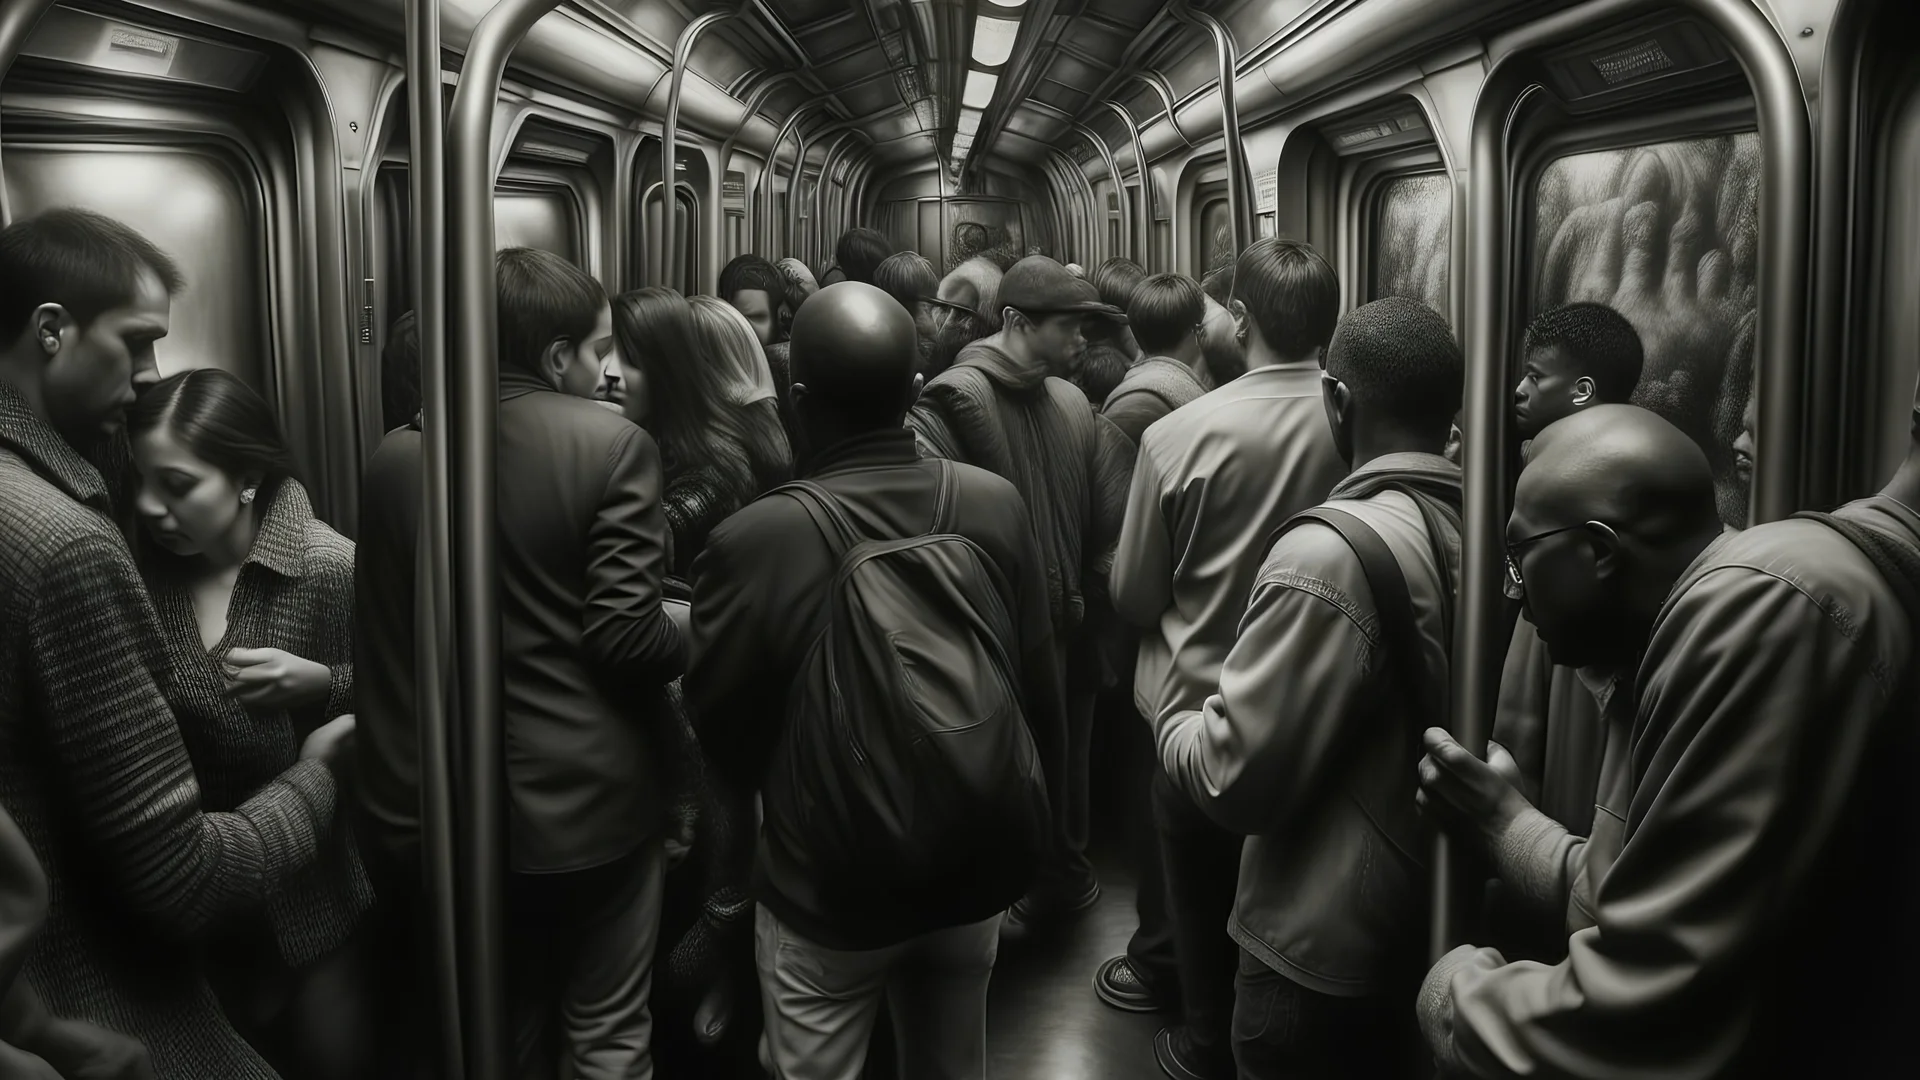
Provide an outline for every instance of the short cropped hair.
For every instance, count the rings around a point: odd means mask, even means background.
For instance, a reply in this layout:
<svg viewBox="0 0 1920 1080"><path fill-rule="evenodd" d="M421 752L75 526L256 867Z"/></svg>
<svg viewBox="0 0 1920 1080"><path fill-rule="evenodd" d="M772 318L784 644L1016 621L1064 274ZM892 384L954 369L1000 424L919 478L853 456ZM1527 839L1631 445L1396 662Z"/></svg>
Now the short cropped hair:
<svg viewBox="0 0 1920 1080"><path fill-rule="evenodd" d="M1639 335L1624 316L1605 304L1579 301L1546 311L1535 317L1525 332L1524 351L1560 346L1577 367L1577 374L1594 378L1599 398L1610 403L1629 403L1644 368L1644 349Z"/></svg>
<svg viewBox="0 0 1920 1080"><path fill-rule="evenodd" d="M840 237L835 250L836 263L847 279L872 284L876 270L883 261L895 252L892 244L884 235L870 228L858 227L848 230Z"/></svg>
<svg viewBox="0 0 1920 1080"><path fill-rule="evenodd" d="M1329 343L1339 317L1339 281L1333 269L1315 249L1301 241L1263 237L1243 251L1234 267L1234 298L1245 305L1250 320L1269 348L1286 360L1298 360Z"/></svg>
<svg viewBox="0 0 1920 1080"><path fill-rule="evenodd" d="M1101 301L1123 311L1128 310L1134 290L1149 277L1145 269L1132 260L1122 257L1112 257L1102 262L1088 278L1100 293Z"/></svg>
<svg viewBox="0 0 1920 1080"><path fill-rule="evenodd" d="M758 255L749 253L735 257L723 268L718 279L718 294L721 299L731 302L734 296L744 291L762 291L767 293L770 304L776 307L787 301L787 279L771 262Z"/></svg>
<svg viewBox="0 0 1920 1080"><path fill-rule="evenodd" d="M890 295L912 314L920 302L937 294L939 279L930 261L915 251L902 251L888 257L879 264L875 271L872 283Z"/></svg>
<svg viewBox="0 0 1920 1080"><path fill-rule="evenodd" d="M171 296L183 289L184 279L176 264L146 237L117 220L89 210L67 207L48 211L0 229L0 342L11 343L25 330L34 310L46 303L60 304L83 328L100 315L134 302L141 271L152 272Z"/></svg>
<svg viewBox="0 0 1920 1080"><path fill-rule="evenodd" d="M1360 307L1341 319L1328 349L1326 372L1346 385L1368 413L1443 437L1463 402L1464 356L1446 321L1423 301L1405 297L1387 297Z"/></svg>
<svg viewBox="0 0 1920 1080"><path fill-rule="evenodd" d="M1170 352L1205 319L1205 297L1197 283L1188 276L1175 273L1160 273L1147 278L1134 289L1127 311L1129 325L1138 344L1148 355L1162 355Z"/></svg>
<svg viewBox="0 0 1920 1080"><path fill-rule="evenodd" d="M534 248L518 247L500 250L496 255L499 364L503 367L538 373L543 352L557 338L580 342L590 335L609 299L603 287L592 277L557 254Z"/></svg>

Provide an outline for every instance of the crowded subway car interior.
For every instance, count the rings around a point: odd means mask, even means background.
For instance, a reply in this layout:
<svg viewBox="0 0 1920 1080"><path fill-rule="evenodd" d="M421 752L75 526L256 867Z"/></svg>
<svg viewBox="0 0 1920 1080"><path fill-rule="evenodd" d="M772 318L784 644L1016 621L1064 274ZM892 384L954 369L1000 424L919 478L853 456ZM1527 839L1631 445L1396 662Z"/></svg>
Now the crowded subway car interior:
<svg viewBox="0 0 1920 1080"><path fill-rule="evenodd" d="M1914 1075L1920 874L1910 783L1920 708L1920 4L1877 0L0 0L0 1062L0 1078L877 1078L1710 1077Z"/></svg>

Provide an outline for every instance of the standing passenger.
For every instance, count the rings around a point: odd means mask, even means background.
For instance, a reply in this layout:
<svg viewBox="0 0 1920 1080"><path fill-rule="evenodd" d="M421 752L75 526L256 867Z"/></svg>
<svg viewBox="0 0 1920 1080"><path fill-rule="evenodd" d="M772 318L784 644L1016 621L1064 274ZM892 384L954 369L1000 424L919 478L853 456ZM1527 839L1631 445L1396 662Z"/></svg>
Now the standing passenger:
<svg viewBox="0 0 1920 1080"><path fill-rule="evenodd" d="M1141 358L1135 361L1106 399L1101 411L1138 446L1149 425L1207 392L1197 373L1203 366L1204 296L1191 278L1172 273L1153 275L1134 289L1127 311L1132 336L1142 351Z"/></svg>
<svg viewBox="0 0 1920 1080"><path fill-rule="evenodd" d="M791 314L786 308L786 280L774 266L758 255L744 254L733 259L722 269L718 283L719 297L746 317L762 347L784 338Z"/></svg>
<svg viewBox="0 0 1920 1080"><path fill-rule="evenodd" d="M300 760L230 812L204 812L192 762L163 689L173 681L162 631L113 510L105 480L76 450L121 432L137 387L157 381L154 343L168 334L172 296L182 282L171 261L136 231L92 212L63 208L0 229L0 551L0 776L0 804L14 817L46 872L53 899L45 927L24 975L52 1014L98 1024L143 1041L160 1076L271 1080L276 1074L230 1027L200 970L196 938L237 914L253 910L311 865L332 821L337 787L329 765L353 730L351 717L318 729L301 747Z"/></svg>
<svg viewBox="0 0 1920 1080"><path fill-rule="evenodd" d="M846 280L872 284L875 272L883 261L894 253L893 245L884 235L871 228L856 227L846 231L838 240L835 251L836 267Z"/></svg>
<svg viewBox="0 0 1920 1080"><path fill-rule="evenodd" d="M1232 1024L1233 1051L1241 1080L1302 1076L1400 1077L1417 1046L1410 1020L1426 943L1428 839L1408 780L1420 760L1419 731L1435 721L1448 684L1453 591L1459 556L1460 472L1440 455L1462 395L1463 358L1443 318L1419 300L1391 296L1350 312L1333 335L1321 381L1325 410L1339 454L1355 467L1320 510L1343 512L1362 548L1319 519L1298 520L1267 552L1214 694L1203 704L1154 717L1161 757L1171 784L1246 841L1229 932L1241 947ZM1394 573L1404 581L1409 627L1386 600ZM1263 284L1241 278L1235 296L1259 295Z"/></svg>
<svg viewBox="0 0 1920 1080"><path fill-rule="evenodd" d="M658 449L646 431L591 401L616 347L610 307L599 283L556 255L526 247L498 252L499 416L498 554L509 867L506 916L514 1050L522 1076L543 1076L564 1056L578 1078L651 1077L649 995L662 885L667 783L658 761L671 739L662 690L684 667L685 642L660 603L668 556ZM391 862L376 882L384 896L402 892L419 875L420 839L414 612L422 456L421 431L415 426L392 433L366 467L355 601L357 696L366 719L359 771L368 836ZM549 1045L556 1023L564 1032L563 1047Z"/></svg>
<svg viewBox="0 0 1920 1080"><path fill-rule="evenodd" d="M813 823L831 816L825 804L864 803L869 792L847 788L848 778L803 765L833 759L810 733L788 729L788 702L808 695L800 679L828 621L839 629L840 567L849 542L957 533L996 570L967 580L1000 591L997 650L1014 668L1000 670L1014 696L1009 713L926 716L987 774L1031 765L1035 747L1047 779L1059 776L1061 700L1042 563L1025 508L1012 484L976 468L920 458L901 418L917 392L912 322L894 301L875 287L847 283L826 288L804 305L795 320L796 403L810 450L807 476L819 503L785 488L750 505L715 530L695 570L693 662L685 681L712 767L742 791L762 791L767 807L754 874L760 972L771 1070L779 1080L858 1080L882 998L888 1000L898 1035L900 1076L923 1080L980 1080L986 1073L987 989L997 952L1000 911L1018 895L1050 841L1043 797L1019 843L1007 846L1007 822L975 817L950 837L949 852L914 851L928 862L913 868L865 861L857 838L819 833ZM943 796L957 790L953 775L911 773L918 758L880 754L875 748L873 783L891 792L918 779ZM993 681L955 683L938 675L986 671L955 652L914 704L977 700ZM872 617L869 629L918 641L908 621L934 615L951 627L952 612L916 606L916 596ZM868 730L907 722L908 715L857 695L846 706L886 709L847 718ZM857 536L829 532L816 512L838 514ZM921 811L938 817L939 804L930 798Z"/></svg>
<svg viewBox="0 0 1920 1080"><path fill-rule="evenodd" d="M1480 1077L1554 1076L1713 1077L1897 1076L1913 1071L1914 982L1900 977L1918 962L1912 771L1920 728L1914 724L1920 550L1920 408L1906 462L1881 494L1845 505L1826 522L1794 518L1724 534L1710 468L1701 448L1673 425L1640 408L1607 405L1564 420L1543 432L1519 483L1507 531L1509 575L1559 665L1638 668L1631 779L1618 855L1594 887L1591 924L1572 933L1560 964L1508 963L1499 951L1462 944L1430 969L1420 1001L1421 1022L1443 1071ZM1534 869L1558 862L1555 831L1514 813L1502 780L1439 730L1425 736L1437 760L1421 770L1430 788Z"/></svg>
<svg viewBox="0 0 1920 1080"><path fill-rule="evenodd" d="M270 405L235 376L219 369L194 369L168 377L146 391L128 412L127 427L142 484L133 505L146 531L139 549L142 571L165 633L176 683L170 696L209 809L235 809L295 764L302 738L353 708L353 545L315 517ZM277 890L262 911L222 927L211 938L209 976L229 1016L284 1077L347 1080L366 1075L371 1030L364 946L356 933L374 898L350 825L342 821L325 841L317 865Z"/></svg>
<svg viewBox="0 0 1920 1080"><path fill-rule="evenodd" d="M1112 582L1116 607L1142 633L1132 700L1149 725L1179 714L1197 714L1222 685L1222 672L1267 552L1267 540L1287 519L1324 501L1346 473L1321 401L1321 362L1339 314L1339 281L1329 264L1304 242L1262 239L1239 255L1235 311L1247 322L1250 372L1169 415L1144 431ZM1241 865L1242 837L1219 826L1157 765L1142 785L1150 795L1164 875L1165 928L1143 900L1140 926L1125 955L1109 960L1096 974L1096 988L1109 1002L1159 1004L1180 995L1185 1024L1159 1032L1155 1053L1172 1075L1228 1076L1236 947L1228 932ZM1193 325L1201 316L1200 291L1190 279L1168 276L1173 282L1141 287L1135 304L1147 317L1140 330L1157 343L1182 335L1187 356L1197 356ZM1152 946L1170 931L1178 978ZM1163 317L1154 302L1162 293L1177 301L1175 317Z"/></svg>
<svg viewBox="0 0 1920 1080"><path fill-rule="evenodd" d="M1018 937L1034 925L1082 914L1098 900L1099 885L1085 851L1089 833L1092 718L1100 674L1084 618L1089 605L1083 590L1104 590L1125 507L1133 450L1119 430L1093 411L1081 391L1051 373L1062 369L1082 343L1082 325L1091 316L1126 317L1100 301L1093 285L1070 276L1060 264L1040 255L1019 261L1001 280L995 305L1003 314L1003 330L966 348L953 367L926 385L907 422L934 454L988 469L1012 481L1026 501L1046 560L1050 608L1066 681L1068 709L1067 773L1053 794L1062 825L1059 857L1038 886L1009 911L1007 930Z"/></svg>

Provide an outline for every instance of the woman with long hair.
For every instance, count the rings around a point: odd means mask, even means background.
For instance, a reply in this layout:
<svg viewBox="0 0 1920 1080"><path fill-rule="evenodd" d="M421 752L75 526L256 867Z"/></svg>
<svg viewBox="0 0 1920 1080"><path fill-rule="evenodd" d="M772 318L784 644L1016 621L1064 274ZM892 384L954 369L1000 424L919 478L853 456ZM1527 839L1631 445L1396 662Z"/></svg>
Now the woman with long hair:
<svg viewBox="0 0 1920 1080"><path fill-rule="evenodd" d="M791 475L791 460L765 359L745 317L719 298L697 297L691 302L673 289L655 286L625 293L612 304L619 366L607 372L608 395L632 421L645 427L660 446L666 483L664 508L673 536L675 573L687 575L712 527ZM676 685L672 697L681 716L674 813L683 844L691 845L686 868L670 874L660 936L665 957L657 1001L668 1016L692 1012L691 1024L701 1044L740 1047L736 1005L752 1010L758 998L735 993L752 967L749 902L744 887L752 853L752 810L709 776Z"/></svg>
<svg viewBox="0 0 1920 1080"><path fill-rule="evenodd" d="M712 527L791 474L791 454L779 422L774 385L750 326L729 305L712 297L697 307L673 289L654 286L626 293L613 304L619 369L606 372L610 399L620 402L626 417L646 428L659 444L667 489L663 505L674 540L673 574L685 578Z"/></svg>
<svg viewBox="0 0 1920 1080"><path fill-rule="evenodd" d="M208 810L231 811L298 761L304 739L352 726L354 545L316 518L271 406L237 377L213 368L170 375L146 391L127 413L127 430L140 479L133 506L142 526L138 560L162 625L175 678L170 696ZM282 1076L342 1080L369 1074L373 1021L361 927L375 898L351 830L341 815L314 866L273 896L257 916L223 927L209 946L209 977L231 1021Z"/></svg>

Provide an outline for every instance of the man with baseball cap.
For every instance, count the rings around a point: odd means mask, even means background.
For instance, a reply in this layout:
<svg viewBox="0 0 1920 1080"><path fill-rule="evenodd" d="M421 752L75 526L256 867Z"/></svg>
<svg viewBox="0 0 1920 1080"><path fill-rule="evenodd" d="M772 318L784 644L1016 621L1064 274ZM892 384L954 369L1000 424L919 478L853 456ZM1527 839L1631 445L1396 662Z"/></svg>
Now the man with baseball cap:
<svg viewBox="0 0 1920 1080"><path fill-rule="evenodd" d="M1087 609L1110 610L1106 604L1088 605L1085 590L1104 590L1125 510L1133 459L1132 445L1118 428L1095 412L1080 389L1048 372L1065 370L1083 343L1082 331L1088 317L1125 320L1121 311L1102 302L1094 286L1049 257L1031 255L1012 266L1000 280L997 297L980 305L1001 319L999 331L964 348L952 367L929 382L907 420L928 453L988 469L1012 481L1027 503L1046 563L1050 610L1064 667L1068 718L1064 789L1052 793L1061 827L1059 857L1037 886L1009 911L1005 931L1018 938L1031 926L1086 912L1099 898L1098 883L1085 854L1089 822L1089 781L1092 717L1100 672L1084 622Z"/></svg>

